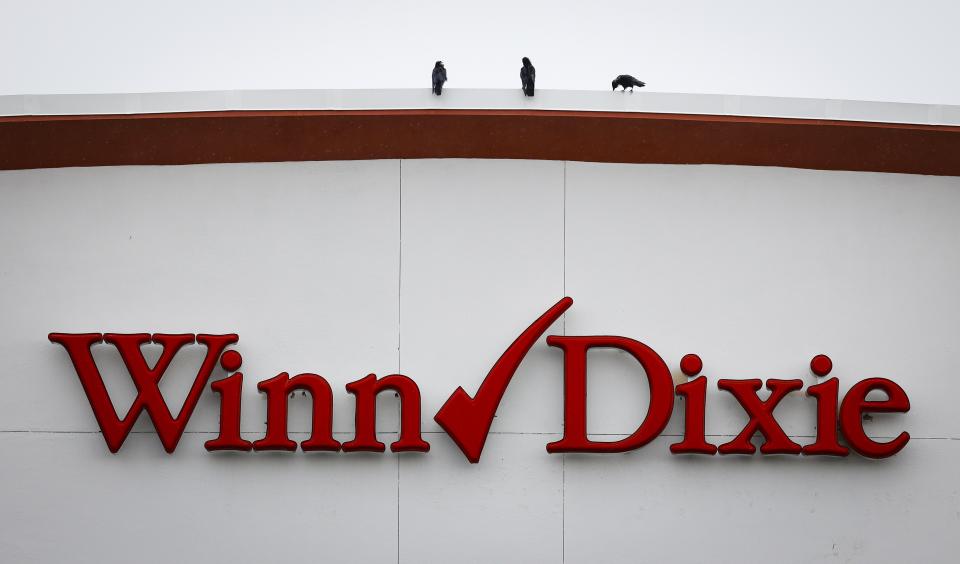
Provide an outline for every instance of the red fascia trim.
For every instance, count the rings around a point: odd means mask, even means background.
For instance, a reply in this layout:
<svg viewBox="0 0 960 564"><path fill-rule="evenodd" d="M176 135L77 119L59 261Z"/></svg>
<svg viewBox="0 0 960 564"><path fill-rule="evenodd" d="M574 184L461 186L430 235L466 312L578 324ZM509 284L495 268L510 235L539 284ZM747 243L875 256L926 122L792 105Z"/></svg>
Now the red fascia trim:
<svg viewBox="0 0 960 564"><path fill-rule="evenodd" d="M151 114L0 117L0 170L60 167L415 158L496 158L628 163L727 164L960 176L960 127L823 120L678 114L525 110L303 110L299 111L234 111Z"/></svg>

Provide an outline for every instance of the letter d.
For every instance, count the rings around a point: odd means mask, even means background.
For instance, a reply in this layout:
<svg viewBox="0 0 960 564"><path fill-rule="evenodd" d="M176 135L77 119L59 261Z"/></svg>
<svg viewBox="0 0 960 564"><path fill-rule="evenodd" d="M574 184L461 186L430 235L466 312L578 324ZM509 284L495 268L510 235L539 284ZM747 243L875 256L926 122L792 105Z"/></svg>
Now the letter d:
<svg viewBox="0 0 960 564"><path fill-rule="evenodd" d="M625 337L613 336L548 336L546 344L561 348L564 352L564 371L565 387L564 410L564 436L561 440L547 444L548 453L577 452L612 453L629 451L643 446L658 436L666 426L670 418L674 403L673 382L668 368L663 360L654 350L642 343ZM598 442L587 439L586 392L587 351L591 348L615 348L630 353L645 370L650 388L650 405L645 419L633 434L621 440L609 442Z"/></svg>

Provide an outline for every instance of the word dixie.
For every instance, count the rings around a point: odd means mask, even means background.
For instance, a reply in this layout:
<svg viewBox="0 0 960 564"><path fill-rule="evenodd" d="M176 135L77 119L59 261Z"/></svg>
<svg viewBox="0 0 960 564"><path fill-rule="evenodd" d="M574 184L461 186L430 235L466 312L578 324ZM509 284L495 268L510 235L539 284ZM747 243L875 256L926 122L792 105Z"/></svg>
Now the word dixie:
<svg viewBox="0 0 960 564"><path fill-rule="evenodd" d="M705 426L707 379L699 375L703 364L696 355L686 355L681 361L681 371L693 379L676 386L664 360L652 349L639 341L619 336L547 336L547 344L564 352L564 437L545 446L548 452L617 453L640 448L655 439L669 423L676 395L685 399L684 438L669 447L673 454L753 454L757 450L750 440L759 432L764 438L760 453L847 456L851 450L870 458L886 458L900 451L911 438L905 431L886 443L869 438L863 428L864 415L871 412L908 412L910 399L899 385L885 378L867 378L855 384L840 401L838 380L834 377L806 389L806 393L817 402L817 430L814 442L803 446L793 441L782 429L773 412L786 394L804 388L801 379L766 379L769 396L764 400L757 396L764 384L760 379L719 379L718 388L733 395L750 420L735 438L719 446L706 441ZM372 374L345 386L356 399L355 438L342 444L332 437L332 388L322 376L306 373L291 377L286 373L258 383L258 389L266 394L267 416L265 437L252 442L241 438L241 354L226 348L238 341L238 335L50 333L49 340L63 346L70 357L110 451L118 452L140 414L146 410L167 453L174 451L217 362L231 375L209 385L220 396L220 428L218 437L204 443L207 450L295 450L297 445L287 434L288 396L295 390L309 391L312 401L312 433L300 446L304 451L386 451L375 435L376 396L387 389L397 393L402 408L399 438L390 445L392 451L429 452L430 446L420 435L421 404L418 386L407 376L396 374L379 378ZM595 441L588 438L586 418L587 354L590 348L612 348L628 352L644 369L651 392L647 414L632 436L616 441ZM456 389L434 417L471 462L478 463L497 408L519 364L536 341L574 302L566 296L541 316L512 343L493 366L473 397L462 388ZM192 343L204 344L208 350L178 416L174 417L159 390L159 381L179 350ZM139 393L122 419L114 408L90 349L103 341L116 347ZM160 358L151 369L141 352L141 345L152 342L162 346ZM827 376L833 367L830 358L820 354L811 361L811 370L819 376ZM882 391L886 400L867 400L868 393Z"/></svg>

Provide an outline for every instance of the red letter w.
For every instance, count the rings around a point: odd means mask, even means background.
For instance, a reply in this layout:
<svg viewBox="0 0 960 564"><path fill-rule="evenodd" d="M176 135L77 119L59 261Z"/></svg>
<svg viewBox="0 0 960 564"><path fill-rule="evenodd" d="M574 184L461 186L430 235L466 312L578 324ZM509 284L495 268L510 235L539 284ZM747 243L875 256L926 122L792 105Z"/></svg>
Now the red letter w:
<svg viewBox="0 0 960 564"><path fill-rule="evenodd" d="M156 429L164 449L170 454L174 451L202 392L223 350L230 344L238 341L238 335L153 334L77 334L50 333L50 341L62 345L68 352L110 451L117 453L142 411L146 410ZM195 342L206 345L207 353L191 388L177 417L173 417L159 390L159 382L174 357L182 347ZM91 346L104 340L116 347L138 391L137 395L126 415L121 419L114 407L92 355ZM148 366L140 347L149 341L163 346L162 354L153 369Z"/></svg>

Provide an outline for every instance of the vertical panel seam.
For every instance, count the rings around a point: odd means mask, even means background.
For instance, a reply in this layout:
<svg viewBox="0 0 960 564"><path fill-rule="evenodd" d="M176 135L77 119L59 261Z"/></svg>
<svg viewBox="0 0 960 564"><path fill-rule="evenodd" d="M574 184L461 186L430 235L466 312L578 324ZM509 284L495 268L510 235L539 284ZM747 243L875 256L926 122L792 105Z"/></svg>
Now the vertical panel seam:
<svg viewBox="0 0 960 564"><path fill-rule="evenodd" d="M562 284L563 296L567 297L566 280L566 246L567 228L566 224L567 208L567 161L563 161L563 188L562 211ZM565 459L566 455L564 452L561 456L561 473L562 477L561 484L561 562L565 564ZM563 315L562 329L563 335L566 336L566 319L567 311Z"/></svg>
<svg viewBox="0 0 960 564"><path fill-rule="evenodd" d="M397 373L402 375L401 362L401 314L402 310L401 303L402 279L402 159L398 159L398 289L397 324ZM400 564L400 534L401 530L400 521L400 456L397 452L397 474L396 497L397 510L396 514L397 518L397 563Z"/></svg>

